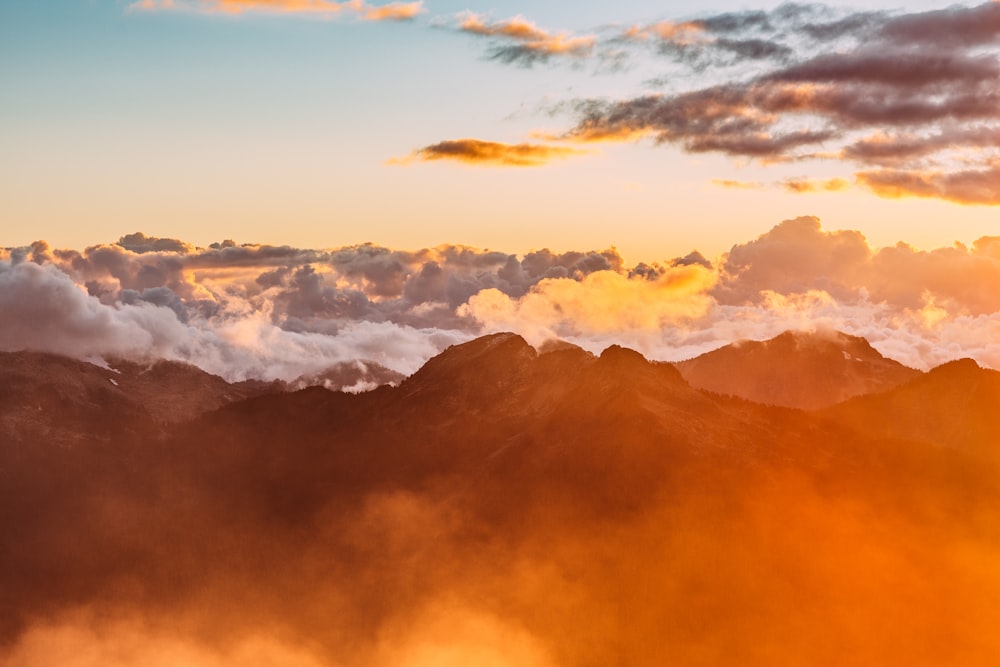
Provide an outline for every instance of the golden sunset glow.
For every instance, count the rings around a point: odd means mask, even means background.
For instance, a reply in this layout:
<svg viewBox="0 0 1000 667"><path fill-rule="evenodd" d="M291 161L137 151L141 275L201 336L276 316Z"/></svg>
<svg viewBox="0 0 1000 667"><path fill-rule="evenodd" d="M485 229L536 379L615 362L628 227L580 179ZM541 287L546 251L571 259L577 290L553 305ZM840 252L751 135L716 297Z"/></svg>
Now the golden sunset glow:
<svg viewBox="0 0 1000 667"><path fill-rule="evenodd" d="M2 667L944 667L996 667L1000 655L1000 2L757 3L610 2L467 4L441 0L67 0L0 3L0 661Z"/></svg>

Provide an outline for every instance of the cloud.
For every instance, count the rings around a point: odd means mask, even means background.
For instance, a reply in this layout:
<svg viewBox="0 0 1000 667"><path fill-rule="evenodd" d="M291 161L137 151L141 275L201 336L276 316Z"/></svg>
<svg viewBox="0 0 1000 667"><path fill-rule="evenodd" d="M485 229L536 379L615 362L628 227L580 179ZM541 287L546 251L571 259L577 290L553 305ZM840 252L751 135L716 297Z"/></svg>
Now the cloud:
<svg viewBox="0 0 1000 667"><path fill-rule="evenodd" d="M180 10L213 13L239 14L252 12L311 15L322 17L334 17L342 15L352 15L362 20L375 21L389 20L393 21L410 20L425 11L422 0L415 2L393 2L382 5L371 5L361 0L348 0L341 2L330 0L140 0L129 5L129 11L173 11Z"/></svg>
<svg viewBox="0 0 1000 667"><path fill-rule="evenodd" d="M909 197L936 198L961 204L980 204L995 205L1000 204L1000 159L981 168L949 172L933 171L925 172L888 169L858 173L857 177L860 182L882 197L894 198Z"/></svg>
<svg viewBox="0 0 1000 667"><path fill-rule="evenodd" d="M539 27L534 23L521 16L499 21L489 21L479 14L468 12L459 17L458 30L465 33L493 39L496 43L489 49L490 58L501 62L529 67L538 62L544 62L554 56L581 58L592 54L596 40L594 35L574 36L568 32L554 33Z"/></svg>
<svg viewBox="0 0 1000 667"><path fill-rule="evenodd" d="M459 311L483 323L489 331L515 329L536 345L552 338L571 338L586 334L614 334L633 331L656 331L670 325L703 316L710 306L708 290L715 280L714 273L697 263L669 268L652 278L640 277L632 278L613 271L595 271L579 281L567 278L554 278L541 281L522 297L514 299L495 289L481 291L470 299Z"/></svg>
<svg viewBox="0 0 1000 667"><path fill-rule="evenodd" d="M845 190L849 187L849 183L845 180L840 178L836 178L824 180L819 180L795 178L785 180L782 184L785 190L798 194L818 192L824 191L829 192L837 192Z"/></svg>
<svg viewBox="0 0 1000 667"><path fill-rule="evenodd" d="M517 144L509 144L471 139L446 140L417 150L409 156L391 161L395 164L404 164L414 161L427 161L450 160L476 165L525 167L530 166L539 166L555 160L582 154L586 151L562 146L523 143Z"/></svg>
<svg viewBox="0 0 1000 667"><path fill-rule="evenodd" d="M841 178L836 178L824 180L819 180L804 178L790 178L770 185L757 181L745 181L726 179L712 179L712 184L723 188L739 190L762 190L772 188L780 188L788 192L799 194L822 192L839 192L850 187L849 183Z"/></svg>
<svg viewBox="0 0 1000 667"><path fill-rule="evenodd" d="M857 180L879 196L922 196L961 203L1000 204L1000 191L996 186L996 165L1000 157L1000 22L997 2L977 6L895 15L878 12L844 14L821 5L786 5L769 12L754 11L719 14L682 22L663 21L624 29L610 41L630 48L652 46L657 54L668 57L684 71L699 73L699 78L664 77L678 92L612 99L582 99L557 107L573 116L574 124L559 138L576 141L634 141L646 138L693 153L709 152L763 163L838 160L851 163L859 170ZM702 85L684 88L687 81L698 81ZM788 188L803 191L793 179Z"/></svg>
<svg viewBox="0 0 1000 667"><path fill-rule="evenodd" d="M514 330L538 345L548 338L563 338L598 353L610 344L626 344L655 359L681 359L742 338L768 338L790 328L827 327L863 336L908 365L924 368L961 356L972 356L985 365L1000 367L996 330L1000 314L1000 238L984 237L971 244L920 251L905 244L873 249L856 230L825 231L816 217L789 219L711 261L698 253L656 262L628 265L616 250L557 252L544 249L520 255L453 245L401 251L369 244L321 250L224 242L199 249L181 241L130 233L118 244L92 246L81 251L52 248L44 242L0 251L0 350L37 349L80 357L164 358L185 361L231 380L251 378L288 380L370 360L407 375L447 346L490 331ZM838 185L821 182L800 185L805 189Z"/></svg>
<svg viewBox="0 0 1000 667"><path fill-rule="evenodd" d="M756 190L765 188L766 186L760 182L735 180L731 179L712 179L712 184L728 189L747 190Z"/></svg>

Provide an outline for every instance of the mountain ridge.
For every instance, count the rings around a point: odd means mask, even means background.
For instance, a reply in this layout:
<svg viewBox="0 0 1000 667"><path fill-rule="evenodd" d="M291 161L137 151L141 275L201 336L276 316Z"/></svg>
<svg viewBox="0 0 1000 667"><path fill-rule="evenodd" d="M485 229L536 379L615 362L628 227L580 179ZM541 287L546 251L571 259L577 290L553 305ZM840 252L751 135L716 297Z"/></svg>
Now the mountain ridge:
<svg viewBox="0 0 1000 667"><path fill-rule="evenodd" d="M881 392L903 383L920 373L880 354L864 338L837 331L787 331L773 338L762 341L745 340L733 343L691 359L675 363L686 380L696 387L717 393L733 395L761 403L811 410L830 406L856 396Z"/></svg>

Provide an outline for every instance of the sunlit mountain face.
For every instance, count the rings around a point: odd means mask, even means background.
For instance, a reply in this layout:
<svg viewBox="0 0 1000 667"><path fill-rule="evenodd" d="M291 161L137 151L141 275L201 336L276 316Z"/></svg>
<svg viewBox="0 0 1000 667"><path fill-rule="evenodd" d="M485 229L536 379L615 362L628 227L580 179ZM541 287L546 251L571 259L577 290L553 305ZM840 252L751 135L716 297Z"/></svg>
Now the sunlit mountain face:
<svg viewBox="0 0 1000 667"><path fill-rule="evenodd" d="M710 8L670 0L468 3L454 0L0 0L0 667L683 667L1000 666L1000 49L1000 0L792 3L715 0Z"/></svg>

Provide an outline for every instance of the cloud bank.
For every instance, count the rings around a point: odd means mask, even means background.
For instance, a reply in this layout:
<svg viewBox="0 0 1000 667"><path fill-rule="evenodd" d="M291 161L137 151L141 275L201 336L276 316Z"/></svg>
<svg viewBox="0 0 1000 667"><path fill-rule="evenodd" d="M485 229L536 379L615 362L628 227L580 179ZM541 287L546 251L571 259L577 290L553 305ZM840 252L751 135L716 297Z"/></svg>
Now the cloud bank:
<svg viewBox="0 0 1000 667"><path fill-rule="evenodd" d="M163 358L188 362L231 380L252 378L289 380L345 362L370 360L407 375L447 346L489 332L513 329L537 346L552 338L566 339L596 352L613 343L628 345L655 359L679 361L739 339L765 339L788 329L834 328L865 337L884 353L916 368L928 368L955 358L970 357L989 367L1000 367L1000 237L984 237L969 245L921 251L904 243L876 250L855 230L825 231L816 217L784 221L756 239L737 244L712 262L697 253L656 263L627 264L616 250L557 252L543 249L522 255L451 245L405 252L369 244L322 250L223 242L199 249L183 241L129 234L116 243L77 250L51 248L45 242L0 251L0 350L36 349L79 357Z"/></svg>

